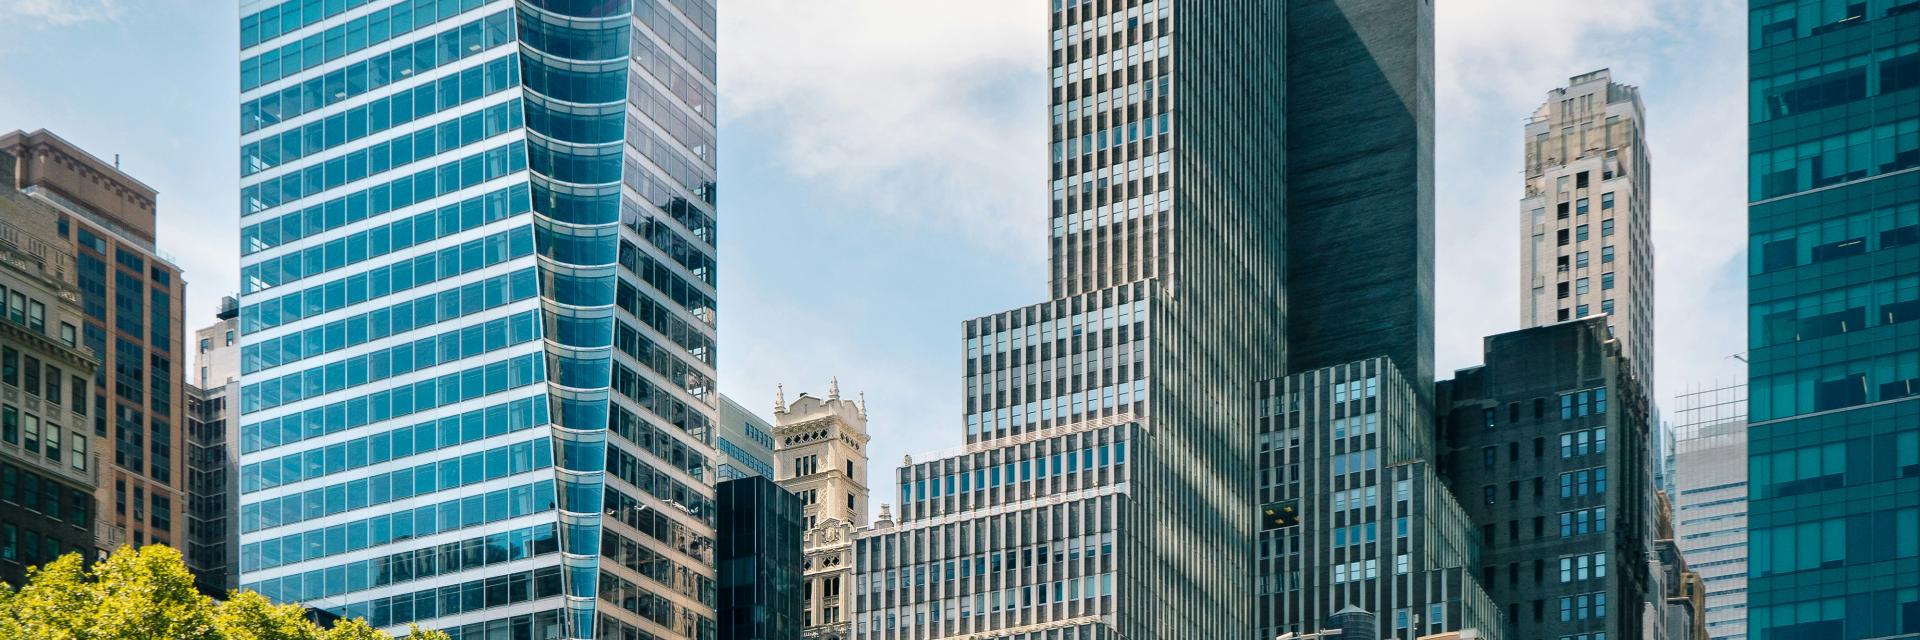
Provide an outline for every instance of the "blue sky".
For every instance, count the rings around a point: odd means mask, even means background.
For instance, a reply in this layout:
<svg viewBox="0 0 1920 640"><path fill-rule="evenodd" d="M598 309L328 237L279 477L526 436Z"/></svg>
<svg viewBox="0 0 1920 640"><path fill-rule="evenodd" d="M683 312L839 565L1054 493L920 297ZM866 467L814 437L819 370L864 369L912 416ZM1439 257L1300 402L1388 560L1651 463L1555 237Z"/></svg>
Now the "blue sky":
<svg viewBox="0 0 1920 640"><path fill-rule="evenodd" d="M757 411L769 411L774 385L820 394L835 375L848 395L865 391L872 411L874 501L891 503L892 471L902 455L956 446L960 440L960 321L1044 299L1046 5L1044 1L726 0L720 3L720 384L723 392ZM1579 73L1610 66L1616 81L1641 86L1649 114L1656 266L1657 398L1667 402L1687 386L1743 377L1745 367L1726 357L1744 350L1745 9L1739 0L1437 0L1438 362L1441 373L1479 363L1481 336L1517 328L1518 213L1521 124L1550 89ZM211 322L215 302L237 284L237 9L223 0L0 0L0 23L11 27L0 47L0 130L47 128L106 159L120 153L125 170L160 191L160 246L188 272L188 329Z"/></svg>

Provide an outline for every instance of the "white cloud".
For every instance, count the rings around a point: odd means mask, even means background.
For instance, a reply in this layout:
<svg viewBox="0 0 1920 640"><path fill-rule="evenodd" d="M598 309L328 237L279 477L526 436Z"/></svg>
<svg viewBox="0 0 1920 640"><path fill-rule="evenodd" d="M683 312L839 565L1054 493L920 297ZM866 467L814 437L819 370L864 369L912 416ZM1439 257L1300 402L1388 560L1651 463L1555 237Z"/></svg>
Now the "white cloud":
<svg viewBox="0 0 1920 640"><path fill-rule="evenodd" d="M121 8L116 0L0 0L0 15L33 27L66 26L89 22L114 20L121 14Z"/></svg>
<svg viewBox="0 0 1920 640"><path fill-rule="evenodd" d="M987 248L1002 246L1008 236L1028 237L1042 228L1047 189L1045 160L1046 16L1043 3L1022 4L1023 11L995 10L964 2L905 3L876 0L833 0L799 3L782 0L744 0L721 5L722 126L750 125L769 134L787 171L881 214L891 224L933 225Z"/></svg>
<svg viewBox="0 0 1920 640"><path fill-rule="evenodd" d="M1697 383L1744 378L1744 366L1725 357L1741 350L1744 342L1745 108L1744 5L1733 0L1620 0L1602 4L1561 0L1521 3L1486 0L1450 0L1437 6L1438 184L1438 354L1441 373L1480 362L1480 337L1517 328L1518 200L1520 196L1521 124L1544 99L1545 93L1573 75L1610 67L1615 81L1642 87L1652 167L1652 223L1656 260L1656 401L1669 405L1678 390Z"/></svg>
<svg viewBox="0 0 1920 640"><path fill-rule="evenodd" d="M1744 178L1744 6L1736 0L1619 0L1602 4L1569 0L1441 0L1437 1L1438 341L1440 375L1480 362L1481 337L1517 328L1518 210L1521 124L1550 90L1571 76L1608 66L1619 81L1644 87L1652 150L1661 402L1691 383L1744 375L1744 367L1724 356L1740 349L1744 334ZM1045 279L1037 252L1020 252L1009 269L1004 247L1032 249L1044 243L1046 20L1038 3L1010 11L957 2L729 0L720 11L723 137L750 135L756 162L778 173L725 178L737 188L799 182L796 202L847 202L843 209L805 213L836 222L819 228L858 234L860 242L904 241L881 227L902 227L990 252L958 270L991 265ZM999 283L896 282L895 270L923 274L929 267L902 259L888 265L843 266L839 254L748 239L749 234L804 232L774 219L780 212L738 207L722 216L755 221L733 232L729 245L793 252L777 272L723 270L722 386L752 409L767 412L774 382L786 381L789 399L802 389L819 391L835 373L848 393L867 389L875 407L871 473L874 503L892 502L892 472L901 454L949 446L959 439L956 324L1011 288ZM858 293L822 291L819 282L857 283ZM964 298L966 311L949 311L949 298Z"/></svg>

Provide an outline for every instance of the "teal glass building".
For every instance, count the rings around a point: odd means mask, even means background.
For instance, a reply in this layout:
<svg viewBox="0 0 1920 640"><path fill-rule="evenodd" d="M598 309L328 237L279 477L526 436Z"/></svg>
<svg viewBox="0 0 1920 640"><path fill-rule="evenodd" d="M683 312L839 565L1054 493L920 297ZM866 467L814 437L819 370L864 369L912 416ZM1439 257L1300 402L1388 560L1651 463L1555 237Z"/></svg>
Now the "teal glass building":
<svg viewBox="0 0 1920 640"><path fill-rule="evenodd" d="M1902 638L1920 633L1920 111L1920 2L1913 0L1752 0L1750 16L1749 272L1750 352L1749 637L1758 640Z"/></svg>
<svg viewBox="0 0 1920 640"><path fill-rule="evenodd" d="M716 638L714 562L715 279L715 8L706 0L241 0L242 389L239 412L241 584L274 598L397 630L412 622L472 638Z"/></svg>

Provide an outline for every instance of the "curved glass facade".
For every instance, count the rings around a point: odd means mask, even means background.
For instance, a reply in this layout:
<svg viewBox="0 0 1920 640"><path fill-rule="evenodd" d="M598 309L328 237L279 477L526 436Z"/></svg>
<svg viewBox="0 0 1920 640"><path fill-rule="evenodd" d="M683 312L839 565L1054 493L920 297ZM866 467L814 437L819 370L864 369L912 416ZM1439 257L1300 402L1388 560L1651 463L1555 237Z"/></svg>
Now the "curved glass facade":
<svg viewBox="0 0 1920 640"><path fill-rule="evenodd" d="M256 363L243 378L241 510L253 516L242 537L242 586L393 630L415 621L463 639L505 637L589 639L630 628L658 638L714 639L714 299L714 6L702 0L241 0L243 268L254 286L242 290L242 348ZM431 576L437 585L399 594L391 587Z"/></svg>

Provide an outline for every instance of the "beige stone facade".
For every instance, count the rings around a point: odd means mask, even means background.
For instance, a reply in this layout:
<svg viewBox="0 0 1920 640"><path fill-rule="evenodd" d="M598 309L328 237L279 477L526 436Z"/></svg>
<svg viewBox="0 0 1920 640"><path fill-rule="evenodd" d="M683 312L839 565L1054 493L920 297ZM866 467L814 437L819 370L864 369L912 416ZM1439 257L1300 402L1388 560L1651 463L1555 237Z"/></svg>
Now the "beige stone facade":
<svg viewBox="0 0 1920 640"><path fill-rule="evenodd" d="M866 526L869 494L866 478L868 432L864 398L857 403L841 397L836 379L824 399L803 392L789 406L782 393L776 400L774 416L775 464L778 483L801 498L805 525L803 541L805 583L803 599L805 638L834 639L851 637L853 569L853 531Z"/></svg>
<svg viewBox="0 0 1920 640"><path fill-rule="evenodd" d="M1607 68L1569 78L1568 86L1552 90L1525 126L1525 192L1520 204L1520 314L1522 327L1535 327L1592 315L1609 314L1608 326L1613 336L1622 339L1636 379L1652 390L1654 268L1650 229L1650 160L1645 141L1645 111L1636 87L1614 83Z"/></svg>

